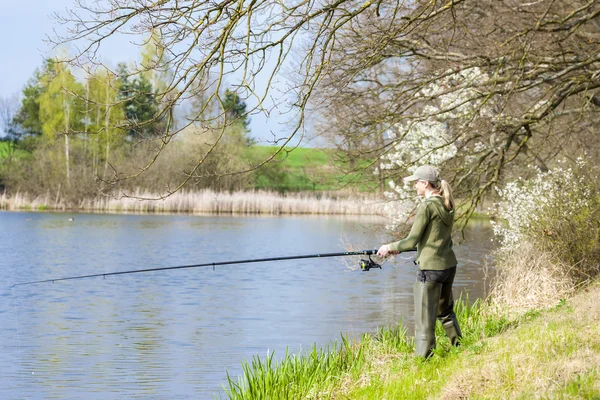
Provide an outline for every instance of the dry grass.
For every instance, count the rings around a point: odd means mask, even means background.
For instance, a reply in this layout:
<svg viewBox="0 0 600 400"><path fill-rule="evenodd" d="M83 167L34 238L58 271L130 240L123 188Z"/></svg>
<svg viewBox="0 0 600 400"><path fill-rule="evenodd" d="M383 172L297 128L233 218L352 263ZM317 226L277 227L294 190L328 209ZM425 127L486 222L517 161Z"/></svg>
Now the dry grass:
<svg viewBox="0 0 600 400"><path fill-rule="evenodd" d="M562 299L569 297L575 292L575 284L567 272L569 268L554 258L548 253L542 253L529 244L524 243L508 254L503 254L502 259L497 260L497 270L490 294L490 305L512 315L517 315L532 309L544 308L555 305Z"/></svg>
<svg viewBox="0 0 600 400"><path fill-rule="evenodd" d="M452 375L437 398L452 399L484 398L489 399L528 398L595 398L600 391L600 335L599 323L600 317L600 286L596 284L593 288L585 290L570 300L567 305L557 310L545 312L532 321L524 324L514 331L489 340L481 354L463 357L455 368L458 372Z"/></svg>
<svg viewBox="0 0 600 400"><path fill-rule="evenodd" d="M140 200L144 198L153 198L152 194L141 191L136 192L134 197L101 197L83 200L75 207L69 207L49 193L44 196L31 197L26 194L18 193L13 196L0 195L0 209L15 210L60 210L73 209L77 211L153 213L236 214L321 214L344 215L385 215L384 202L374 196L366 195L342 195L334 193L324 194L303 193L282 195L266 191L248 192L220 193L209 190L196 192L178 192L162 200Z"/></svg>
<svg viewBox="0 0 600 400"><path fill-rule="evenodd" d="M436 355L426 362L412 358L412 349L406 347L395 353L379 352L372 353L359 374L350 374L342 378L339 385L332 394L320 398L351 399L575 399L600 399L600 281L594 285L579 290L578 294L545 311L533 310L513 320L496 320L487 314L487 305L468 311L459 309L459 316L463 329L463 344L458 348L452 348L447 341L440 340Z"/></svg>

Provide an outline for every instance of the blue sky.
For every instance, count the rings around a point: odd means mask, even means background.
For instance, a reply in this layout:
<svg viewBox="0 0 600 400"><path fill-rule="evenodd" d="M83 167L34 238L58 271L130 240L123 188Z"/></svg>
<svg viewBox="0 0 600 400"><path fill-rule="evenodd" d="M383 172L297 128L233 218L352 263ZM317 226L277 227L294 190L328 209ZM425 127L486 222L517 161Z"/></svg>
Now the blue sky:
<svg viewBox="0 0 600 400"><path fill-rule="evenodd" d="M3 40L2 47L2 58L0 64L0 96L4 98L20 93L30 77L32 77L36 68L42 65L43 58L52 55L52 46L45 42L46 35L52 35L54 29L63 29L50 17L55 13L62 13L73 5L73 0L0 0L0 8L4 17L0 27L0 36ZM250 133L260 141L272 140L273 136L270 131L280 134L286 131L284 124L287 119L272 111L270 119L260 114L251 117ZM132 54L136 57L140 49L134 48L126 39L110 41L102 51L103 61L113 65L122 61L133 61Z"/></svg>
<svg viewBox="0 0 600 400"><path fill-rule="evenodd" d="M16 93L20 93L30 77L32 77L36 68L42 65L43 59L53 54L53 46L45 41L48 34L52 36L54 30L64 29L51 17L55 13L64 14L66 9L73 5L73 0L0 0L0 8L4 17L0 27L0 38L2 38L2 61L0 65L0 75L1 79L0 96L8 97ZM102 56L109 62L127 61L131 58L132 48L126 41L119 43L112 41L106 51L111 57Z"/></svg>
<svg viewBox="0 0 600 400"><path fill-rule="evenodd" d="M2 38L2 61L0 65L0 76L2 80L0 87L0 94L4 97L20 92L27 81L32 75L36 67L42 64L43 54L48 54L49 46L43 42L46 33L52 32L53 24L49 16L55 11L63 10L71 1L59 0L44 1L36 0L30 1L0 0L0 6L3 16L3 21L0 25L0 38Z"/></svg>

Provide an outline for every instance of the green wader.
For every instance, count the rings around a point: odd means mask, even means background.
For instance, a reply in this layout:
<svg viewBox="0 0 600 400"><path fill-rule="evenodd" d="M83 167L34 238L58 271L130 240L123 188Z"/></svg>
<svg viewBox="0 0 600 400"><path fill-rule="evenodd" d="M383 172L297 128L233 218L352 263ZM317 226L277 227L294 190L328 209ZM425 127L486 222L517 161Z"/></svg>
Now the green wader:
<svg viewBox="0 0 600 400"><path fill-rule="evenodd" d="M439 302L437 318L441 323L453 346L457 346L462 336L456 315L453 308L454 304L452 292L452 284L442 284L442 288Z"/></svg>
<svg viewBox="0 0 600 400"><path fill-rule="evenodd" d="M436 345L435 330L436 319L439 319L453 345L457 345L461 337L461 333L456 316L453 309L452 284L443 284L432 282L417 282L414 285L415 327L416 355L427 358L431 356L432 352Z"/></svg>

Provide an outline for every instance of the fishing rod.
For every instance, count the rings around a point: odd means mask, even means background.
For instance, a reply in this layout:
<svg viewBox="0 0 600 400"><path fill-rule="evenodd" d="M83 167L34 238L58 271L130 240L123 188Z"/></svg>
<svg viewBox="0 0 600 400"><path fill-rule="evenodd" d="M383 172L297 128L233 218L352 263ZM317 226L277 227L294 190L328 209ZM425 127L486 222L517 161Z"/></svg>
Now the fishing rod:
<svg viewBox="0 0 600 400"><path fill-rule="evenodd" d="M368 259L361 259L360 266L362 271L368 271L374 268L382 269L381 265L371 259L371 255L377 254L377 250L364 250L360 251L317 254L290 256L267 258L241 260L217 262L199 264L153 268L103 273L58 278L17 283L13 284L13 287L36 284L62 281L98 277L102 277L159 271L183 269L191 268L208 267L212 266L213 268L217 266L248 263L252 263L289 260L297 259L318 258L347 256L364 255L369 255Z"/></svg>

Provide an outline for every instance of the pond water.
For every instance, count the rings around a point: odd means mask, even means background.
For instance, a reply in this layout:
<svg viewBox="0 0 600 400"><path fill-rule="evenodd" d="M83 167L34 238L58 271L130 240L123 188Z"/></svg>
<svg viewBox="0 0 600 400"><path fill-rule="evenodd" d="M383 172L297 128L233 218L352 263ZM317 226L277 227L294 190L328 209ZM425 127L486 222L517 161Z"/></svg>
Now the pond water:
<svg viewBox="0 0 600 400"><path fill-rule="evenodd" d="M397 324L400 319L412 330L412 288L416 270L409 252L386 262L381 270L359 271L359 257L304 259L175 270L64 281L12 287L13 283L128 270L259 258L343 252L351 245L354 250L373 249L390 240L381 235L381 220L334 217L229 217L166 215L115 215L0 212L0 281L0 308L2 347L0 354L0 391L3 399L186 399L225 398L226 372L236 378L242 371L242 361L274 352L276 356L329 345L343 334L355 338L380 326ZM484 259L492 247L490 226L484 223L468 226L465 244L455 246L460 262L455 284L455 295L469 295L470 302L485 295Z"/></svg>

